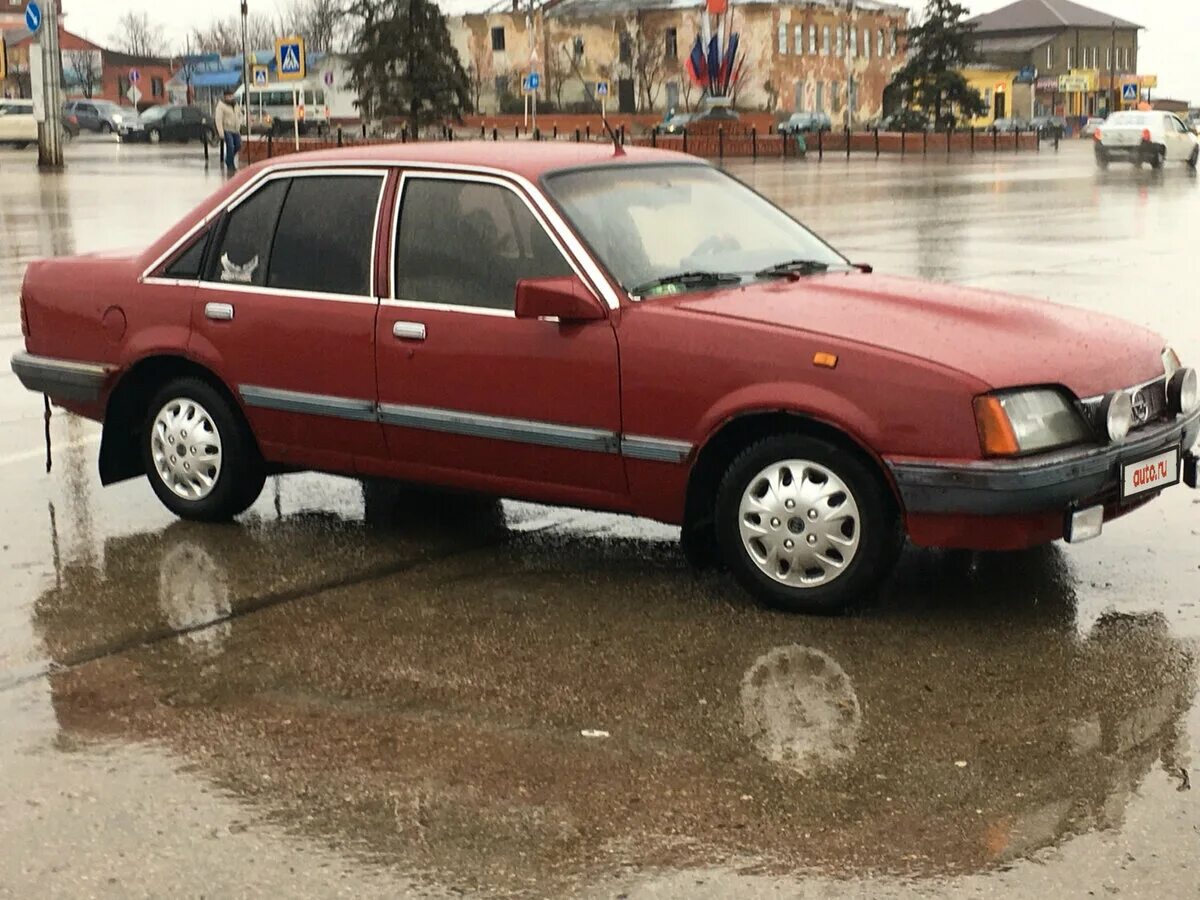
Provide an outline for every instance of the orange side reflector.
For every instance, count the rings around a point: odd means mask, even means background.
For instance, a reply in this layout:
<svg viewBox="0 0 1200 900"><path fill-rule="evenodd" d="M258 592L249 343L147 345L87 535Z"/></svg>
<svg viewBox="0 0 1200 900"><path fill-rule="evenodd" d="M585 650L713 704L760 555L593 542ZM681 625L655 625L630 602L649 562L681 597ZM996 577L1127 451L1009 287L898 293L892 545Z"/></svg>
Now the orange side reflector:
<svg viewBox="0 0 1200 900"><path fill-rule="evenodd" d="M990 396L981 396L974 399L974 405L978 432L982 449L987 456L1010 456L1019 453L1019 446L1011 424L998 398Z"/></svg>
<svg viewBox="0 0 1200 900"><path fill-rule="evenodd" d="M815 366L828 368L832 369L836 367L838 360L837 355L825 352L815 352L813 359L813 363Z"/></svg>

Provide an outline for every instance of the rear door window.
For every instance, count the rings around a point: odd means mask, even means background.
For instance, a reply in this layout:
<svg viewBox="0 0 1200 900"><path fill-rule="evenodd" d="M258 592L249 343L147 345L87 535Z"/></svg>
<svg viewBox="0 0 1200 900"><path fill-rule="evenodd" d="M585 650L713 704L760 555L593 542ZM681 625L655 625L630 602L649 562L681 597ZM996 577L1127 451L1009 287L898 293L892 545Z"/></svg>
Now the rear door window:
<svg viewBox="0 0 1200 900"><path fill-rule="evenodd" d="M270 259L266 283L268 287L324 293L369 296L371 292L371 269L376 218L383 182L382 175L320 175L294 178L280 216Z"/></svg>
<svg viewBox="0 0 1200 900"><path fill-rule="evenodd" d="M213 254L206 280L228 284L262 286L266 284L267 264L272 240L289 184L289 180L279 179L268 183L226 215L216 250Z"/></svg>

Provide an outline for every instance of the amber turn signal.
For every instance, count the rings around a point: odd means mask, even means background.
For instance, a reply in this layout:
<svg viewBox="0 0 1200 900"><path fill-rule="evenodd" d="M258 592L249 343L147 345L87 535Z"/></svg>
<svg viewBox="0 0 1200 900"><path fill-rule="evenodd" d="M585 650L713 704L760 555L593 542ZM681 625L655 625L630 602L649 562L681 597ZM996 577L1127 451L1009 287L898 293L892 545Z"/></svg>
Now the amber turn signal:
<svg viewBox="0 0 1200 900"><path fill-rule="evenodd" d="M826 352L815 352L813 359L813 363L815 366L828 368L832 369L836 367L838 360L837 355Z"/></svg>
<svg viewBox="0 0 1200 900"><path fill-rule="evenodd" d="M999 398L992 396L981 396L974 399L974 407L981 448L986 456L1009 456L1016 455L1020 449L1014 430Z"/></svg>

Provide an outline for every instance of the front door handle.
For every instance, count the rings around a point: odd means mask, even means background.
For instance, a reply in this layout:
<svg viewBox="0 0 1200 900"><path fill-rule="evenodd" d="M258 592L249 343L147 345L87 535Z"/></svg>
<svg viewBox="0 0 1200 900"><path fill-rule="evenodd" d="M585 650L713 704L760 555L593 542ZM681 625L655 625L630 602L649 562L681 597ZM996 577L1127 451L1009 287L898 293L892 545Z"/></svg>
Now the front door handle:
<svg viewBox="0 0 1200 900"><path fill-rule="evenodd" d="M234 317L234 305L227 303L206 303L204 310L206 318L215 321L231 321Z"/></svg>
<svg viewBox="0 0 1200 900"><path fill-rule="evenodd" d="M393 333L394 337L400 340L406 340L423 341L426 337L426 327L423 323L404 321L396 321L393 326Z"/></svg>

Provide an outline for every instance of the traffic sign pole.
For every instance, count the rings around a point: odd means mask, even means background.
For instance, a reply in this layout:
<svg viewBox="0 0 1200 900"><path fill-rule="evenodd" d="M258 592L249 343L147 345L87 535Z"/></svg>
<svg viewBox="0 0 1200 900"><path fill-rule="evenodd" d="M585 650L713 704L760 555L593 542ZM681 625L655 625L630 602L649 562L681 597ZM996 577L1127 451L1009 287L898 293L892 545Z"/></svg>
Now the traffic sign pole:
<svg viewBox="0 0 1200 900"><path fill-rule="evenodd" d="M26 23L37 36L42 65L40 93L42 99L43 119L38 125L39 137L38 167L44 170L60 170L64 167L61 126L61 110L63 104L61 90L61 52L59 46L57 0L50 0L44 11L35 0L31 0L26 9Z"/></svg>

